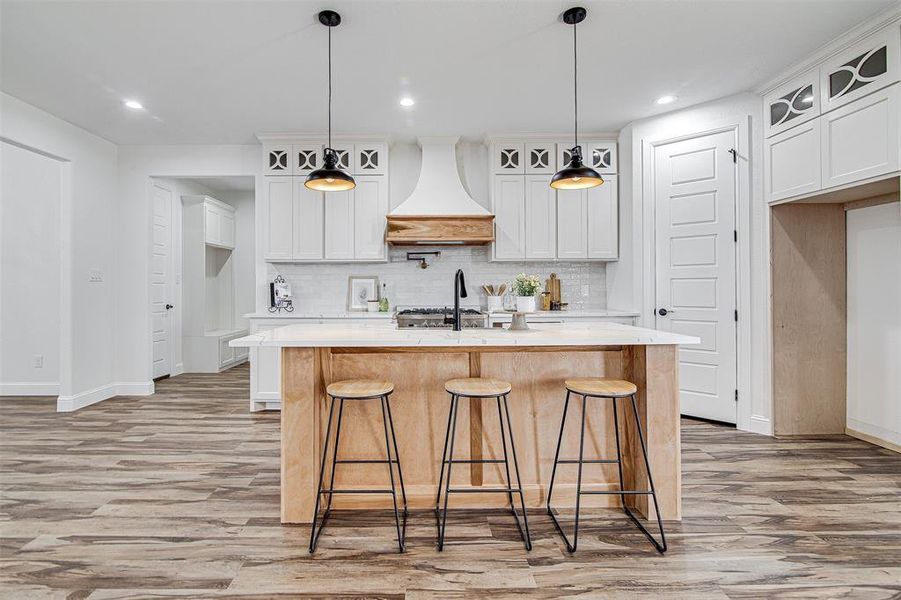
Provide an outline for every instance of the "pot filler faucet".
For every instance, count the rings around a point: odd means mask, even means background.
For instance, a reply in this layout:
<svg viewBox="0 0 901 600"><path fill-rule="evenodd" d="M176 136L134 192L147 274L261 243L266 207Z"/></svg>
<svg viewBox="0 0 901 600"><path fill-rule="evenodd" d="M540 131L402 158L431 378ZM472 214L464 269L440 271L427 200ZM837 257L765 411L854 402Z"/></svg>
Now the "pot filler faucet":
<svg viewBox="0 0 901 600"><path fill-rule="evenodd" d="M460 299L468 296L466 291L464 274L462 269L458 269L454 278L454 307L452 319L448 320L445 316L445 322L453 323L453 331L462 331L462 321L460 311Z"/></svg>

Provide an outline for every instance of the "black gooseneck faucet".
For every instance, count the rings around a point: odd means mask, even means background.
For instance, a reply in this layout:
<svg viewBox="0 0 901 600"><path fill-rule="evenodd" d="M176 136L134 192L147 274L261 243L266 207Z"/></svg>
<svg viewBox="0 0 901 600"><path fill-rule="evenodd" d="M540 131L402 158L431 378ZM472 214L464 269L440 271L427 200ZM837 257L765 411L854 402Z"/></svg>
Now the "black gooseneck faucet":
<svg viewBox="0 0 901 600"><path fill-rule="evenodd" d="M464 274L462 269L458 269L455 275L454 284L454 300L453 323L453 331L462 331L462 320L460 312L460 298L466 298L467 296Z"/></svg>

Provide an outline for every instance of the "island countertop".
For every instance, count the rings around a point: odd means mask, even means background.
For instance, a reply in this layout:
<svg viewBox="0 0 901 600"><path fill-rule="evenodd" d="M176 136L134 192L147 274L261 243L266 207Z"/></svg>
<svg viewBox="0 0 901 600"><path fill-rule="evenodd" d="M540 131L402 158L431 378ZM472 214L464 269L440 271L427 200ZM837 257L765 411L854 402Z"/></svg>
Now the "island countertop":
<svg viewBox="0 0 901 600"><path fill-rule="evenodd" d="M543 347L562 346L680 345L700 343L700 338L663 331L605 322L580 323L576 322L558 323L533 323L524 331L512 331L500 328L472 328L457 332L447 329L408 328L399 330L394 323L366 321L317 324L293 324L232 340L229 345L236 347L409 347L539 346Z"/></svg>

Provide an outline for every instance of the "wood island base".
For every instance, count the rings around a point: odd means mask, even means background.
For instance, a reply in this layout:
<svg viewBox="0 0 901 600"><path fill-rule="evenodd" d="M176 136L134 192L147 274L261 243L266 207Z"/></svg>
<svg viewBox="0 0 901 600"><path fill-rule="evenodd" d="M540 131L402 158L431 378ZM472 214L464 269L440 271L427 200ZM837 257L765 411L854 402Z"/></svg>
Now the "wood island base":
<svg viewBox="0 0 901 600"><path fill-rule="evenodd" d="M627 346L329 347L282 347L281 478L281 523L309 523L312 517L328 411L327 384L344 379L379 379L394 382L395 390L390 399L408 501L411 509L432 508L434 504L450 401L443 384L449 379L480 376L508 380L513 386L508 402L527 507L544 510L565 397L564 378L600 376L628 379L638 386L637 403L663 519L681 520L681 464L676 345L631 345ZM468 459L503 457L495 399L461 401L455 440L455 458ZM385 459L385 449L379 402L346 402L338 457L346 459ZM585 458L616 458L611 399L588 398ZM618 402L623 449L624 478L631 489L649 489L629 400ZM343 464L337 470L335 487L389 487L387 466ZM453 465L453 487L496 487L504 481L500 464ZM554 506L564 511L573 509L577 465L560 465L555 483ZM616 464L594 464L583 467L583 489L618 490ZM581 402L570 402L560 458L577 458ZM335 495L333 508L390 508L391 496ZM450 507L500 507L506 504L505 494L452 494ZM583 495L582 506L618 506L619 495ZM626 499L649 519L655 516L646 495Z"/></svg>

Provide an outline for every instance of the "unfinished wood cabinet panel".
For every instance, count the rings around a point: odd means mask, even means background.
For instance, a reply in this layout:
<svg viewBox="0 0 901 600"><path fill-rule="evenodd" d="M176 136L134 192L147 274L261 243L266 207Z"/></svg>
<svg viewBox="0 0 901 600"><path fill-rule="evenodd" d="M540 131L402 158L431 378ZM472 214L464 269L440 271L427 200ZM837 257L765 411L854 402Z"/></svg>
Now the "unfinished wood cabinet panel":
<svg viewBox="0 0 901 600"><path fill-rule="evenodd" d="M844 208L839 204L786 204L773 207L771 228L774 433L781 435L844 433L846 412L846 245Z"/></svg>

